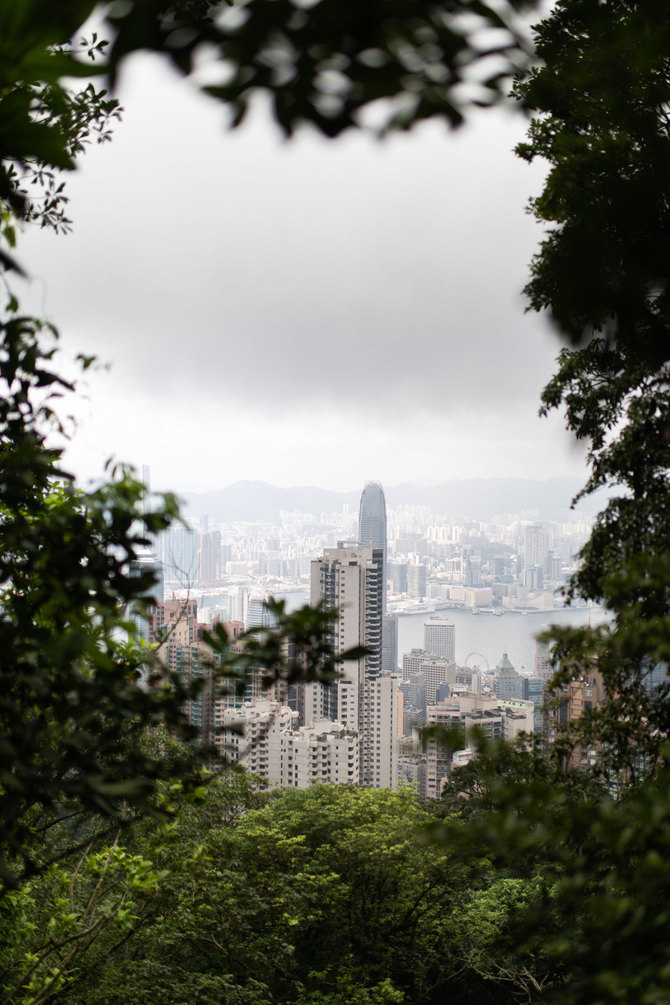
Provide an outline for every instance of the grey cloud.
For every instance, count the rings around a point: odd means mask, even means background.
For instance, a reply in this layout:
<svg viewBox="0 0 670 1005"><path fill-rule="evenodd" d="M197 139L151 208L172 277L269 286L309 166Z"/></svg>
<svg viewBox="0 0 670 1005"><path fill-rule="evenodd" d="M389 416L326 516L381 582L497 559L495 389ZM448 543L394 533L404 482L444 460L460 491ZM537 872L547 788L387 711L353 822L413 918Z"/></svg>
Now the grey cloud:
<svg viewBox="0 0 670 1005"><path fill-rule="evenodd" d="M70 182L75 234L57 241L45 234L25 235L25 259L45 279L47 307L66 334L66 345L111 359L120 389L131 389L147 397L169 394L236 402L270 410L316 405L364 412L374 421L392 411L398 418L418 412L452 415L463 409L530 414L558 347L539 319L524 316L520 291L537 233L522 207L539 177L512 156L510 149L523 128L489 112L470 133L455 136L433 129L383 145L359 138L330 145L305 137L286 147L260 127L233 135L224 133L219 109L189 95L162 70L139 61L128 77L125 95L126 119L110 147L93 150L81 175Z"/></svg>

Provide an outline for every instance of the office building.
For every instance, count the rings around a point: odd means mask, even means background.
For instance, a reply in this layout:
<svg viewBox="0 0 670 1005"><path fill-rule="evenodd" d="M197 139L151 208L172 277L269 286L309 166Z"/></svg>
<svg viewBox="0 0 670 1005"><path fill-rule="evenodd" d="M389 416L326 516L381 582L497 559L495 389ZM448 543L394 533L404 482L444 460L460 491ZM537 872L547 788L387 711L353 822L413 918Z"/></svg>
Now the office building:
<svg viewBox="0 0 670 1005"><path fill-rule="evenodd" d="M409 679L412 674L422 673L425 683L425 699L428 704L433 703L437 700L437 691L440 686L445 683L449 684L456 672L455 661L446 659L426 650L413 649L403 655L402 665L403 679Z"/></svg>
<svg viewBox="0 0 670 1005"><path fill-rule="evenodd" d="M200 562L199 549L199 535L194 529L180 525L169 527L157 538L158 556L163 566L164 581L167 586L187 589L197 585L199 581Z"/></svg>
<svg viewBox="0 0 670 1005"><path fill-rule="evenodd" d="M200 534L199 569L200 583L217 583L222 577L222 558L221 535L219 531L205 531Z"/></svg>
<svg viewBox="0 0 670 1005"><path fill-rule="evenodd" d="M277 622L275 616L266 608L265 603L269 599L269 595L265 593L253 593L248 595L245 617L245 625L247 629L265 627L269 628L275 626Z"/></svg>
<svg viewBox="0 0 670 1005"><path fill-rule="evenodd" d="M408 566L406 562L401 562L391 561L388 566L388 570L393 594L406 594L408 590L407 574Z"/></svg>
<svg viewBox="0 0 670 1005"><path fill-rule="evenodd" d="M508 654L504 652L494 671L496 680L495 681L496 693L499 699L510 699L521 698L522 694L522 681L521 676L516 670L509 658Z"/></svg>
<svg viewBox="0 0 670 1005"><path fill-rule="evenodd" d="M424 727L426 723L426 710L425 675L421 671L403 674L403 679L400 685L400 691L403 696L403 735L411 736L416 728Z"/></svg>
<svg viewBox="0 0 670 1005"><path fill-rule="evenodd" d="M545 681L543 677L532 675L534 676L523 676L521 680L522 684L522 690L521 697L525 700L532 701L534 706L534 731L541 734L542 728Z"/></svg>
<svg viewBox="0 0 670 1005"><path fill-rule="evenodd" d="M147 549L138 551L136 557L130 564L129 574L131 578L142 580L146 583L146 588L143 593L143 602L133 604L127 612L135 627L137 639L147 642L151 641L152 618L155 607L163 601L164 586L162 566L153 550Z"/></svg>
<svg viewBox="0 0 670 1005"><path fill-rule="evenodd" d="M534 667L535 675L542 678L545 682L549 680L554 672L554 668L552 664L552 648L549 644L538 639L535 644Z"/></svg>
<svg viewBox="0 0 670 1005"><path fill-rule="evenodd" d="M455 625L444 618L433 617L424 623L424 649L448 660L455 661Z"/></svg>
<svg viewBox="0 0 670 1005"><path fill-rule="evenodd" d="M407 570L407 592L411 597L421 599L425 598L427 594L427 573L426 566L421 564L409 564Z"/></svg>
<svg viewBox="0 0 670 1005"><path fill-rule="evenodd" d="M387 528L385 496L380 482L367 482L361 496L359 511L358 542L361 546L381 551L382 601L382 613L385 613L388 589L387 576Z"/></svg>

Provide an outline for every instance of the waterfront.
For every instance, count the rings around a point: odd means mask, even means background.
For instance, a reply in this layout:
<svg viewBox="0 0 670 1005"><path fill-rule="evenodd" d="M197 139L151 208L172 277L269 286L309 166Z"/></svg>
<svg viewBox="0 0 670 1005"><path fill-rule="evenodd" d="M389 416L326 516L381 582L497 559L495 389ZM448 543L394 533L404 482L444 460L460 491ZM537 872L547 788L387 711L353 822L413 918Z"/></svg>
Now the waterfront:
<svg viewBox="0 0 670 1005"><path fill-rule="evenodd" d="M607 614L602 608L567 607L554 610L531 611L526 614L507 612L500 617L489 613L472 614L470 609L451 608L441 611L398 615L398 661L402 665L402 654L414 648L424 648L424 624L433 616L442 617L455 624L456 661L459 665L476 663L486 668L486 662L492 670L506 651L516 670L533 673L536 636L552 624L582 626L590 622L594 625L607 620ZM289 612L310 601L307 591L275 592L276 599L285 598Z"/></svg>
<svg viewBox="0 0 670 1005"><path fill-rule="evenodd" d="M479 655L468 660L468 665L478 664L493 669L505 651L517 670L532 673L534 668L535 637L552 624L580 626L588 623L597 624L607 619L607 613L601 608L564 608L551 611L540 611L523 614L509 612L500 617L482 613L474 616L470 610L450 609L437 613L455 625L456 662L461 665L465 664L467 657L474 653ZM431 614L416 614L398 615L398 656L401 663L403 654L414 648L424 648L424 624L431 618Z"/></svg>

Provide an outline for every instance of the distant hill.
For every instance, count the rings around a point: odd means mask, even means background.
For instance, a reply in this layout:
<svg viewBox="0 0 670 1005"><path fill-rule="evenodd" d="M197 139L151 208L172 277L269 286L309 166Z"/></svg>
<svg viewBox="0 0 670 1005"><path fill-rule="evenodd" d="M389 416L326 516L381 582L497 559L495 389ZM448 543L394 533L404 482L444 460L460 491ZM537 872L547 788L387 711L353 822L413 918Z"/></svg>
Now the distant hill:
<svg viewBox="0 0 670 1005"><path fill-rule="evenodd" d="M220 490L203 493L180 493L180 498L185 501L184 515L198 517L206 514L215 521L227 522L242 521L278 521L280 510L298 510L315 515L340 510L345 503L358 506L360 492L341 493L310 486L286 488L277 487L261 481L241 481Z"/></svg>
<svg viewBox="0 0 670 1005"><path fill-rule="evenodd" d="M481 479L447 481L439 486L425 487L407 484L385 487L386 503L392 507L407 505L426 506L435 512L464 518L487 520L497 514L524 514L544 520L564 519L572 499L583 483L577 478L554 478L543 481L526 479ZM337 492L310 486L283 488L259 481L241 481L217 491L182 494L185 515L195 517L206 515L216 522L250 521L278 521L280 510L296 510L316 515L339 511L346 504L357 509L361 492ZM601 496L580 505L579 510L593 511L602 507L605 499Z"/></svg>

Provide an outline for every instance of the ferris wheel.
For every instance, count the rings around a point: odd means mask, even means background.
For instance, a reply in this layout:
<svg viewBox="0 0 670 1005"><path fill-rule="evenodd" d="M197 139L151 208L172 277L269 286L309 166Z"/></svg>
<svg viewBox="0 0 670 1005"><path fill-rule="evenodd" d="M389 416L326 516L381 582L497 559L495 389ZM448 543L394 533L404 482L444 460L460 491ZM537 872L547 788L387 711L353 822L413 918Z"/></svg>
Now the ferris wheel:
<svg viewBox="0 0 670 1005"><path fill-rule="evenodd" d="M465 660L465 667L473 669L482 669L482 662L474 662L470 668L468 661L476 657L485 664L485 671L488 673L490 669L488 661L484 655L478 652L474 651L469 653Z"/></svg>

